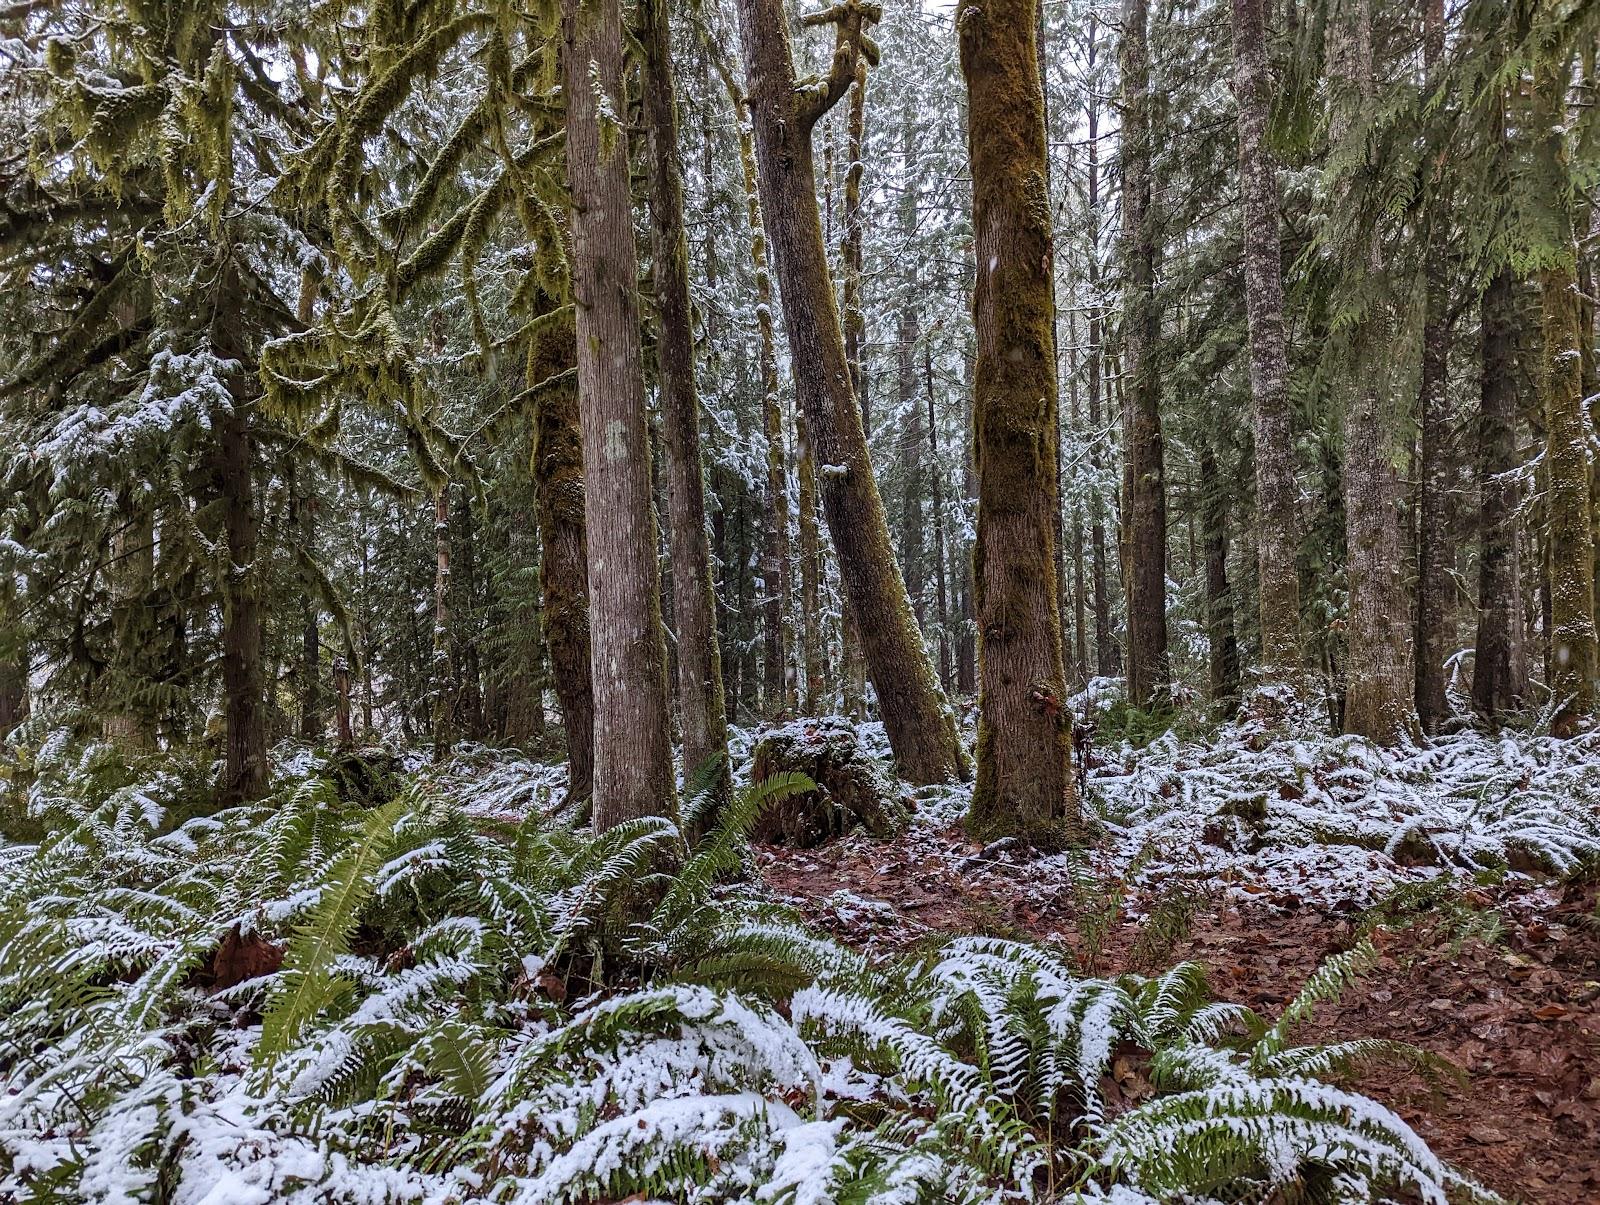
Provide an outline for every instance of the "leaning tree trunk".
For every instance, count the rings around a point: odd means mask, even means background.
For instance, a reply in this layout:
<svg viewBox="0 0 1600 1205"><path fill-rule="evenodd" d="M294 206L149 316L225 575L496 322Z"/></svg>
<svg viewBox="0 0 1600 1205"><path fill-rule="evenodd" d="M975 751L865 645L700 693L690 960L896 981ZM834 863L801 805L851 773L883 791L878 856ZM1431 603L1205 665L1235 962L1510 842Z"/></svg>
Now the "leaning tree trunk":
<svg viewBox="0 0 1600 1205"><path fill-rule="evenodd" d="M1289 399L1278 197L1274 159L1266 138L1272 102L1272 83L1267 51L1266 0L1233 0L1234 88L1238 106L1239 172L1244 214L1244 252L1245 296L1250 345L1250 378L1254 405L1255 471L1258 522L1256 532L1262 648L1261 675L1264 685L1295 687L1301 664L1299 629L1299 585L1296 564L1299 536L1291 407Z"/></svg>
<svg viewBox="0 0 1600 1205"><path fill-rule="evenodd" d="M1123 87L1123 237L1125 272L1124 360L1127 384L1126 416L1128 611L1128 698L1139 706L1166 706L1171 682L1166 614L1166 507L1159 379L1155 357L1160 322L1154 292L1156 224L1152 206L1150 109L1147 34L1148 0L1124 0L1121 51Z"/></svg>
<svg viewBox="0 0 1600 1205"><path fill-rule="evenodd" d="M1477 437L1477 463L1479 494L1479 549L1478 618L1472 689L1474 710L1490 720L1520 707L1528 686L1518 673L1520 659L1515 655L1522 639L1522 587L1519 570L1517 513L1520 502L1516 432L1518 405L1514 359L1515 306L1512 275L1502 268L1491 280L1482 297L1480 414Z"/></svg>
<svg viewBox="0 0 1600 1205"><path fill-rule="evenodd" d="M1411 623L1403 576L1405 560L1401 516L1403 494L1397 466L1403 461L1388 360L1394 349L1392 303L1381 300L1371 303L1348 333L1350 353L1344 366L1345 444L1344 476L1349 604L1344 731L1386 746L1400 743L1414 729L1414 682L1410 659ZM1372 39L1370 0L1350 0L1329 27L1330 67L1339 86L1329 132L1334 145L1349 142L1361 111L1373 98ZM1352 254L1371 280L1380 280L1385 270L1376 230L1360 230ZM1332 203L1352 202L1347 195Z"/></svg>
<svg viewBox="0 0 1600 1205"><path fill-rule="evenodd" d="M650 445L645 413L628 152L619 0L562 0L567 162L571 195L572 276L576 306L578 391L582 430L591 630L590 651L595 709L594 824L600 832L637 817L675 813L656 525L651 493Z"/></svg>
<svg viewBox="0 0 1600 1205"><path fill-rule="evenodd" d="M1449 328L1448 323L1449 288L1443 205L1436 201L1430 214L1420 387L1418 568L1416 610L1415 703L1422 730L1433 734L1448 717L1444 663L1449 650L1447 626L1453 564L1449 528L1449 487L1452 470L1449 444L1448 365ZM1444 43L1443 0L1427 0L1424 56L1429 88L1435 86Z"/></svg>
<svg viewBox="0 0 1600 1205"><path fill-rule="evenodd" d="M542 615L553 684L562 715L568 759L568 800L587 800L593 795L594 711L591 670L582 436L575 378L576 338L571 310L555 311L552 299L540 292L535 299L535 326L528 353L527 381L534 390L532 466L541 552Z"/></svg>
<svg viewBox="0 0 1600 1205"><path fill-rule="evenodd" d="M860 414L850 380L842 331L829 274L816 194L812 141L815 123L848 90L863 50L863 25L875 18L876 7L847 0L810 21L837 23L837 49L828 78L802 89L796 87L783 0L739 0L740 23L748 67L750 105L758 154L761 202L773 246L800 403L821 464L820 492L825 516L839 557L841 573L899 773L915 783L947 782L967 772L954 720L929 663L903 581L895 565L883 503L873 476Z"/></svg>
<svg viewBox="0 0 1600 1205"><path fill-rule="evenodd" d="M670 549L678 658L678 686L685 782L696 780L718 800L726 796L730 783L721 665L717 643L700 446L699 409L694 368L683 193L668 14L664 0L640 0L640 39L644 47L643 82L652 161L651 194L654 287L661 328L657 349L670 517Z"/></svg>
<svg viewBox="0 0 1600 1205"><path fill-rule="evenodd" d="M978 344L973 401L979 500L974 568L979 645L979 726L976 776L968 828L977 840L1011 835L1044 842L1060 841L1075 808L1056 563L1055 474L1058 408L1053 329L1054 309L1044 106L1036 65L1037 0L964 0L957 13L961 65L969 96L968 138L973 188L972 216L977 273L973 309Z"/></svg>
<svg viewBox="0 0 1600 1205"><path fill-rule="evenodd" d="M1558 709L1551 729L1558 735L1569 735L1595 712L1597 661L1594 570L1594 533L1590 512L1589 422L1584 406L1581 301L1577 288L1573 206L1564 193L1570 176L1565 133L1568 66L1563 62L1542 67L1536 79L1542 125L1537 152L1543 177L1559 190L1549 201L1556 218L1560 262L1545 265L1539 273L1543 338L1542 378L1549 543L1549 683Z"/></svg>

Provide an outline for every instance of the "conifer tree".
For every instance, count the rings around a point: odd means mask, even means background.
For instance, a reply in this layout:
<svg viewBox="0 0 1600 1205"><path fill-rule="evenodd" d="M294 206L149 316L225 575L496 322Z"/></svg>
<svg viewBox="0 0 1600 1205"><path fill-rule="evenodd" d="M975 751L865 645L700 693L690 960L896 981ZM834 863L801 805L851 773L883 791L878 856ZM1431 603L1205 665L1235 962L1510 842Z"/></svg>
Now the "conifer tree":
<svg viewBox="0 0 1600 1205"><path fill-rule="evenodd" d="M678 669L678 694L683 736L683 766L687 780L710 774L709 787L718 797L727 793L730 773L721 666L715 635L714 597L706 530L698 399L695 378L677 107L666 0L642 0L639 10L645 108L650 137L653 278L661 325L658 346L664 450L667 465L674 614Z"/></svg>
<svg viewBox="0 0 1600 1205"><path fill-rule="evenodd" d="M878 57L865 28L880 16L875 4L846 0L805 22L836 27L836 51L825 78L797 83L781 0L739 0L738 11L748 70L748 89L758 160L762 210L773 246L800 403L822 467L819 493L898 770L913 783L948 781L968 772L954 722L929 662L891 549L885 512L869 459L829 274L817 203L812 141L815 124L849 89L861 60Z"/></svg>
<svg viewBox="0 0 1600 1205"><path fill-rule="evenodd" d="M638 266L633 237L620 10L617 0L562 0L562 43L568 176L571 190L572 276L576 312L578 396L582 424L590 618L590 651L595 709L594 821L602 831L630 819L675 811L667 700L665 644L659 608L660 594L636 286Z"/></svg>
<svg viewBox="0 0 1600 1205"><path fill-rule="evenodd" d="M1122 132L1124 303L1123 325L1125 446L1127 491L1125 505L1128 618L1128 698L1139 706L1164 706L1170 697L1171 669L1169 660L1166 603L1167 502L1157 357L1160 327L1154 280L1158 221L1152 205L1152 137L1149 89L1148 0L1124 0L1120 53L1123 87Z"/></svg>
<svg viewBox="0 0 1600 1205"><path fill-rule="evenodd" d="M1260 579L1261 675L1265 682L1292 685L1300 666L1299 585L1296 563L1299 525L1289 398L1278 193L1274 159L1267 140L1273 92L1267 48L1267 6L1263 0L1232 0L1234 73L1233 84L1238 110L1240 196L1243 209L1245 296L1249 324L1251 389L1254 405L1254 464L1259 520L1256 540Z"/></svg>
<svg viewBox="0 0 1600 1205"><path fill-rule="evenodd" d="M974 574L979 642L979 725L976 778L968 829L981 840L1003 835L1058 842L1075 807L1055 556L1055 475L1058 414L1044 104L1037 66L1038 0L968 1L957 12L962 68L968 89L976 274L973 313L978 338L973 407L979 502Z"/></svg>

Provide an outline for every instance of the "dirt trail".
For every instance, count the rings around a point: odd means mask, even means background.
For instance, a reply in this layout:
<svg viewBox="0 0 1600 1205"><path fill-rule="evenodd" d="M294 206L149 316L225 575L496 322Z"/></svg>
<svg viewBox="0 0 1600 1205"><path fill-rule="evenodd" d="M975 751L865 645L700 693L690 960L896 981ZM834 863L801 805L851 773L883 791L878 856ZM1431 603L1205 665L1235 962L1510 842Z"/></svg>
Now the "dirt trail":
<svg viewBox="0 0 1600 1205"><path fill-rule="evenodd" d="M1595 924L1597 887L1538 888L1523 884L1473 890L1451 908L1418 912L1373 934L1382 954L1376 966L1340 1003L1323 1008L1301 1036L1309 1042L1366 1036L1402 1040L1451 1061L1464 1076L1431 1084L1418 1073L1387 1067L1363 1076L1355 1085L1397 1111L1446 1159L1513 1200L1563 1205L1600 1201L1600 925ZM852 837L809 851L763 847L757 852L767 884L840 939L865 949L906 949L941 934L976 932L1046 941L1071 947L1080 964L1103 975L1129 969L1130 959L1197 959L1207 966L1215 993L1270 1014L1295 994L1321 959L1352 944L1363 919L1353 905L1333 907L1248 885L1192 880L1127 893L1113 909L1102 891L1074 890L1070 877L1015 851L979 851L957 829L914 828L891 842ZM1140 941L1138 914L1178 897L1191 901L1190 924L1175 943Z"/></svg>

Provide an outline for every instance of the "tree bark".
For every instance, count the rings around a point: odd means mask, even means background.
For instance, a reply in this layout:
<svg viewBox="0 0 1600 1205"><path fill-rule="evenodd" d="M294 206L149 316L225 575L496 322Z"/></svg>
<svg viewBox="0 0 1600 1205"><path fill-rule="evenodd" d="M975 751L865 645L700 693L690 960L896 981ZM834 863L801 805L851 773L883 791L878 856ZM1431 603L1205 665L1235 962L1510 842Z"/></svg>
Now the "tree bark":
<svg viewBox="0 0 1600 1205"><path fill-rule="evenodd" d="M451 673L450 638L450 607L451 569L449 534L449 482L444 482L435 495L435 536L436 570L434 585L434 613L431 674L433 747L435 760L442 761L454 743L454 694Z"/></svg>
<svg viewBox="0 0 1600 1205"><path fill-rule="evenodd" d="M1448 626L1452 562L1449 527L1449 488L1452 469L1449 441L1448 353L1450 332L1448 327L1449 285L1446 269L1445 207L1436 199L1430 214L1419 405L1418 569L1416 611L1415 703L1421 728L1429 734L1436 732L1449 715L1445 686L1445 659L1448 653ZM1434 87L1444 46L1444 0L1426 0L1424 58L1428 87Z"/></svg>
<svg viewBox="0 0 1600 1205"><path fill-rule="evenodd" d="M0 741L27 717L29 713L25 676L19 659L0 661Z"/></svg>
<svg viewBox="0 0 1600 1205"><path fill-rule="evenodd" d="M861 301L863 238L861 191L864 171L865 106L867 83L867 63L858 59L849 95L846 126L847 157L843 195L843 234L841 242L843 329L846 360L851 384L858 405L864 436L871 432L870 396L862 362L865 322ZM846 596L841 604L842 702L847 715L864 718L866 669L854 614ZM832 187L828 191L831 227ZM827 175L831 184L831 163Z"/></svg>
<svg viewBox="0 0 1600 1205"><path fill-rule="evenodd" d="M943 474L939 459L939 446L931 347L924 344L924 375L926 391L930 463L931 499L934 542L934 570L939 673L941 684L947 692L953 687L947 582L948 562L943 493Z"/></svg>
<svg viewBox="0 0 1600 1205"><path fill-rule="evenodd" d="M1205 572L1206 622L1209 650L1210 694L1226 715L1232 716L1238 709L1240 689L1240 658L1235 626L1235 611L1232 591L1227 574L1228 538L1228 496L1219 474L1214 450L1208 437L1202 437L1199 451L1200 505Z"/></svg>
<svg viewBox="0 0 1600 1205"><path fill-rule="evenodd" d="M231 387L232 407L214 412L211 425L216 439L216 473L222 498L228 567L223 593L223 683L225 722L225 757L221 797L226 804L254 800L265 794L267 782L262 612L257 561L259 530L253 483L255 451L250 425L253 401L242 383Z"/></svg>
<svg viewBox="0 0 1600 1205"><path fill-rule="evenodd" d="M1405 548L1401 518L1403 494L1399 473L1403 452L1396 402L1386 381L1393 344L1394 307L1387 299L1371 302L1349 333L1351 352L1340 385L1344 395L1345 423L1344 491L1346 516L1349 611L1344 730L1384 746L1404 741L1415 725L1410 613L1404 582ZM1330 68L1339 87L1329 128L1333 144L1348 143L1362 111L1374 98L1370 0L1347 0L1329 26ZM1376 230L1360 233L1363 244L1352 250L1368 279L1380 281L1385 271Z"/></svg>
<svg viewBox="0 0 1600 1205"><path fill-rule="evenodd" d="M699 403L695 378L682 177L668 11L664 0L641 0L638 17L644 53L643 74L645 110L650 132L654 287L661 325L658 349L663 437L667 468L672 576L685 782L696 781L716 799L726 798L731 785L720 656L717 645L700 444Z"/></svg>
<svg viewBox="0 0 1600 1205"><path fill-rule="evenodd" d="M977 770L968 828L977 840L1013 835L1040 842L1059 842L1075 809L1056 562L1055 475L1058 408L1053 329L1054 307L1044 104L1037 66L1038 0L964 0L957 12L961 65L969 96L968 142L973 186L973 227L977 271L973 310L978 343L973 400L979 502L974 572L979 640L979 721Z"/></svg>
<svg viewBox="0 0 1600 1205"><path fill-rule="evenodd" d="M1126 380L1127 545L1128 561L1128 698L1139 706L1169 706L1171 681L1166 613L1166 507L1163 441L1160 412L1160 383L1155 360L1160 326L1154 291L1157 225L1152 206L1150 113L1147 32L1148 0L1124 0L1121 63L1123 83L1123 237L1125 270L1124 357Z"/></svg>
<svg viewBox="0 0 1600 1205"><path fill-rule="evenodd" d="M1102 386L1104 315L1100 294L1099 232L1100 228L1099 109L1097 92L1087 89L1087 211L1089 252L1087 258L1087 275L1091 300L1088 317L1088 408L1091 431L1090 458L1093 482L1090 504L1093 597L1096 674L1111 677L1119 672L1122 660L1112 633L1111 609L1107 567L1106 507L1100 484L1105 471L1104 456ZM1092 14L1088 24L1087 66L1090 73L1096 69L1098 54L1098 26Z"/></svg>
<svg viewBox="0 0 1600 1205"><path fill-rule="evenodd" d="M1516 516L1520 503L1516 433L1518 405L1514 363L1515 307L1511 271L1502 268L1491 280L1482 297L1480 413L1477 431L1477 457L1479 496L1479 553L1478 620L1472 689L1474 710L1492 721L1502 713L1520 708L1528 685L1519 673L1516 651L1522 639L1522 590L1518 552L1519 530Z"/></svg>
<svg viewBox="0 0 1600 1205"><path fill-rule="evenodd" d="M1549 682L1557 707L1551 730L1557 735L1570 735L1594 714L1600 657L1595 622L1594 532L1590 510L1589 420L1584 405L1581 306L1576 277L1577 250L1572 204L1561 191L1548 199L1555 216L1560 262L1544 266L1539 273L1543 338L1542 379L1549 544ZM1537 152L1543 177L1562 191L1570 178L1565 135L1569 65L1564 61L1543 65L1536 73L1535 88L1540 110Z"/></svg>
<svg viewBox="0 0 1600 1205"><path fill-rule="evenodd" d="M530 388L540 386L534 400L532 466L541 549L542 616L553 684L562 715L568 759L568 799L573 802L591 799L593 792L594 740L594 705L592 688L582 439L576 383L576 335L571 311L554 312L553 300L541 293L535 299L536 324L528 353L527 379Z"/></svg>
<svg viewBox="0 0 1600 1205"><path fill-rule="evenodd" d="M800 580L800 602L802 613L802 656L805 684L801 708L802 714L815 715L829 691L827 652L821 626L821 605L822 551L817 512L817 493L814 458L803 414L796 413L796 422Z"/></svg>
<svg viewBox="0 0 1600 1205"><path fill-rule="evenodd" d="M874 7L849 0L827 11L838 24L838 49L828 78L802 89L796 86L782 0L739 0L740 25L746 56L762 206L772 240L800 404L822 465L819 492L898 771L913 783L950 782L968 770L953 719L927 658L904 585L894 561L883 503L872 472L828 269L816 195L812 139L815 122L849 87L862 53L861 29L877 15Z"/></svg>
<svg viewBox="0 0 1600 1205"><path fill-rule="evenodd" d="M563 58L568 176L571 189L571 263L576 306L578 395L582 429L591 632L590 651L595 712L594 823L598 832L646 815L675 814L664 639L659 603L660 583L640 342L637 288L638 265L633 235L619 0L562 0Z"/></svg>
<svg viewBox="0 0 1600 1205"><path fill-rule="evenodd" d="M1256 532L1262 643L1260 674L1264 685L1296 687L1301 666L1297 553L1300 541L1291 410L1289 396L1276 164L1266 140L1272 101L1272 81L1267 51L1266 0L1233 0L1234 90L1238 105L1239 173L1244 215L1244 252L1245 296L1250 345L1250 376L1254 410L1254 467L1259 521Z"/></svg>

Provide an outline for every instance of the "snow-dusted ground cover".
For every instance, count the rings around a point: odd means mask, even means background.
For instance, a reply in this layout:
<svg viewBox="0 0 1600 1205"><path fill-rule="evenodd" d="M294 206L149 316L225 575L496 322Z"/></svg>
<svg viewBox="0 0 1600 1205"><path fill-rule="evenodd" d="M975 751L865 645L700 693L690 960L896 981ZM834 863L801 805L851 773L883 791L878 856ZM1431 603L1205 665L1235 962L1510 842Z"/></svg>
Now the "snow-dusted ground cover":
<svg viewBox="0 0 1600 1205"><path fill-rule="evenodd" d="M1207 883L1238 897L1284 898L1336 907L1367 908L1403 884L1442 875L1569 874L1600 859L1600 732L1566 739L1508 731L1495 735L1468 729L1396 750L1381 750L1358 738L1326 735L1276 737L1254 725L1234 725L1206 741L1181 740L1170 732L1141 749L1126 744L1095 750L1083 802L1097 829L1095 848L1087 855L1096 874L1150 887L1175 878ZM1059 890L1085 854L1024 857L1016 850L977 851L959 844L948 831L967 812L970 786L906 789L916 803L914 828L904 840L922 857L958 863L969 874L1023 875L1046 891ZM888 762L890 754L880 723L859 727L861 751ZM1098 698L1116 698L1104 682Z"/></svg>
<svg viewBox="0 0 1600 1205"><path fill-rule="evenodd" d="M167 823L183 775L91 789L62 748L34 783L51 832L40 844L0 846L0 1195L22 1200L321 1201L555 1202L618 1199L803 1202L1202 1199L1268 1195L1273 1184L1317 1184L1331 1200L1365 1201L1398 1191L1432 1202L1473 1195L1394 1113L1326 1082L1341 1065L1394 1053L1371 1043L1297 1048L1291 1032L1373 952L1361 946L1324 969L1276 1020L1212 1001L1192 964L1152 977L1082 977L1055 955L1025 943L959 936L912 956L871 961L809 930L750 888L718 885L743 856L741 834L764 800L747 791L717 831L691 851L666 821L643 820L595 840L544 819L549 770L475 753L450 766L407 773L393 801L351 807L318 777L288 778L268 804ZM1114 1061L1118 1082L1144 1085L1131 1096L1103 1092Z"/></svg>

